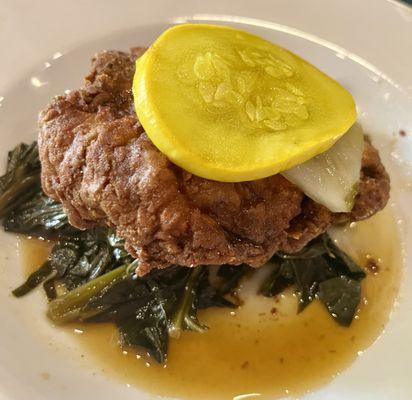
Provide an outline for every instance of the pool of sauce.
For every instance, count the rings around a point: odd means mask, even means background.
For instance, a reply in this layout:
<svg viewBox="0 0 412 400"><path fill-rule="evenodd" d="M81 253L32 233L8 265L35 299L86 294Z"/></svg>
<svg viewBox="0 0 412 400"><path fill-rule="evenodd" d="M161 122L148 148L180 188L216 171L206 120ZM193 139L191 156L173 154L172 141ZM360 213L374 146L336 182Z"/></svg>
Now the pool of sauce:
<svg viewBox="0 0 412 400"><path fill-rule="evenodd" d="M249 398L271 399L286 396L300 396L325 384L356 360L358 354L369 346L378 338L389 318L399 287L401 275L401 253L396 223L389 208L367 221L357 223L343 229L336 229L332 232L339 244L368 270L367 277L362 283L362 302L356 317L349 329L336 324L319 301L314 301L302 314L296 315L297 300L292 291L273 299L256 296L256 278L243 283L238 295L245 301L243 306L235 311L227 309L211 309L200 312L199 319L211 328L205 333L184 332L180 339L171 339L167 365L161 366L132 350L118 348L116 329L111 325L86 325L78 324L64 328L71 333L76 328L84 333L76 336L77 343L85 356L95 360L96 370L102 371L111 379L141 388L153 394L185 399L232 399L239 400ZM44 242L24 239L21 248L27 274L47 256L51 245Z"/></svg>

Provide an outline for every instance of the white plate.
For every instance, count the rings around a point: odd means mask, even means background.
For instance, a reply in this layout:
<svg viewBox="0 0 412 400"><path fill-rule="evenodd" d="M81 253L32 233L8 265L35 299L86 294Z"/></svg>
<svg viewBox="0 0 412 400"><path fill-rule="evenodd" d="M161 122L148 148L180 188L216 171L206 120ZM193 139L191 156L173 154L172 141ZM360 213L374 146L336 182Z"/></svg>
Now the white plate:
<svg viewBox="0 0 412 400"><path fill-rule="evenodd" d="M410 257L412 253L412 219L409 209L412 198L412 74L410 70L412 41L412 13L406 7L384 1L338 2L317 0L312 2L288 1L271 3L258 0L243 2L217 1L201 2L167 1L111 2L71 2L63 7L59 2L45 1L40 4L3 0L0 33L0 44L2 52L2 73L0 77L0 123L1 157L5 158L6 151L18 142L35 138L37 112L48 102L51 96L77 86L88 69L90 56L96 51L106 48L126 49L132 45L148 44L171 22L186 22L192 18L197 21L227 22L259 34L296 52L344 84L355 96L359 109L360 120L366 130L373 133L373 138L391 175L393 184L391 204L399 220L399 227L404 244L406 266L404 282L398 304L384 334L348 369L322 390L310 395L307 399L412 399L412 383L410 379L412 312L412 278ZM93 368L80 358L70 338L64 333L51 328L42 313L45 307L43 296L38 293L17 301L8 292L22 280L15 237L1 233L0 274L0 399L78 399L98 398L147 399L148 395L106 379L103 374L92 375ZM402 139L398 133L400 129L411 132L411 136ZM41 373L52 372L51 380L41 379ZM370 63L355 54L365 57Z"/></svg>

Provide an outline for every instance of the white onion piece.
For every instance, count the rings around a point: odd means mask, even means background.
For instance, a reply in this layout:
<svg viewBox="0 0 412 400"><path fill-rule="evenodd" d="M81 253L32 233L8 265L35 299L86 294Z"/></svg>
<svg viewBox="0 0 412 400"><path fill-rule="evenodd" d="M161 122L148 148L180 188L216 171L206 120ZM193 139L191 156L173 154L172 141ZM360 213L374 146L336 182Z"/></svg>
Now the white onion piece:
<svg viewBox="0 0 412 400"><path fill-rule="evenodd" d="M313 200L323 205L333 212L347 212L352 209L357 191L357 188L360 177L361 164L364 145L364 138L362 129L358 124L354 124L344 136L340 139L327 151L291 169L282 172L283 176L296 185L309 197Z"/></svg>

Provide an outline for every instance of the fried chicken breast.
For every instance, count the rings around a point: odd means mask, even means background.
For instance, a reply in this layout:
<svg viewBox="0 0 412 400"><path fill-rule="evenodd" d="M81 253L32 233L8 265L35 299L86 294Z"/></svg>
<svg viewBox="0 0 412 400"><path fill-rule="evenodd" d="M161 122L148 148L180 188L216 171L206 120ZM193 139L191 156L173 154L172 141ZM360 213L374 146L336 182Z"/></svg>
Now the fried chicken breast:
<svg viewBox="0 0 412 400"><path fill-rule="evenodd" d="M161 268L176 264L188 266L222 264L261 266L277 251L293 252L298 250L310 240L323 232L332 224L368 218L385 206L389 195L389 179L375 148L366 139L363 161L362 176L354 208L350 214L335 214L306 197L299 189L280 175L276 175L256 181L236 183L221 183L194 176L170 162L150 141L136 117L131 90L135 60L144 50L136 48L129 53L114 51L103 52L93 57L91 73L86 77L82 88L54 98L39 116L39 147L42 166L42 185L46 194L62 203L72 225L81 229L102 225L107 225L115 229L118 235L125 238L127 250L140 261L138 273L142 275L154 268Z"/></svg>

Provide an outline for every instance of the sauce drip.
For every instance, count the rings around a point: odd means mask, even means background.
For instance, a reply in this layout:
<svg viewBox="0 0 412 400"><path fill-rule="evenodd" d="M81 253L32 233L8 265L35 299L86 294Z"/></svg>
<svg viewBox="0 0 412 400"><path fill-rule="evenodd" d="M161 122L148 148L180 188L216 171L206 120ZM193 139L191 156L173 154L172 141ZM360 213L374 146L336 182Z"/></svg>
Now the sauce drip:
<svg viewBox="0 0 412 400"><path fill-rule="evenodd" d="M154 394L187 399L239 399L258 397L262 399L281 397L285 395L299 396L329 382L333 377L352 363L360 352L372 344L379 336L387 322L398 291L401 275L401 254L397 228L389 208L366 221L357 223L343 229L334 229L333 234L339 245L365 267L373 262L373 268L365 268L368 276L362 283L362 302L358 313L350 328L344 328L335 323L320 302L314 301L302 314L296 315L297 300L292 291L271 300L255 295L255 285L253 281L245 281L238 294L246 301L239 310L211 309L200 312L199 320L211 328L205 333L184 332L179 340L171 339L167 366L161 366L134 351L118 348L116 328L109 324L77 324L66 329L72 333L75 327L85 332L76 336L76 342L86 356L96 359L96 371L103 369L108 376L121 382L136 386ZM47 256L47 244L32 240L24 240L22 251L27 273Z"/></svg>

